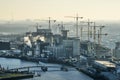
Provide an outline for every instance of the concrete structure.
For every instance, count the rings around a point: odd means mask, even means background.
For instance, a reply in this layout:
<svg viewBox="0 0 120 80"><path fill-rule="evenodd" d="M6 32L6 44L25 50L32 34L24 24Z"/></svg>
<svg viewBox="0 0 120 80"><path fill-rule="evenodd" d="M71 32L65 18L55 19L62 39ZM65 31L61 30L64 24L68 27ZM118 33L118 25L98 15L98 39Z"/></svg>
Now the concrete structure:
<svg viewBox="0 0 120 80"><path fill-rule="evenodd" d="M80 39L74 39L73 42L73 56L80 55Z"/></svg>
<svg viewBox="0 0 120 80"><path fill-rule="evenodd" d="M69 30L61 30L63 39L67 39L67 34Z"/></svg>
<svg viewBox="0 0 120 80"><path fill-rule="evenodd" d="M120 59L120 42L116 42L116 46L114 50L113 56L117 59Z"/></svg>
<svg viewBox="0 0 120 80"><path fill-rule="evenodd" d="M75 57L79 55L80 55L80 40L75 38L67 38L69 39L62 40L62 43L58 45L48 46L47 45L47 50L48 50L54 54L55 56L55 57L59 58L60 57L67 57L65 58Z"/></svg>
<svg viewBox="0 0 120 80"><path fill-rule="evenodd" d="M40 56L40 44L38 43L37 42L34 54L36 56Z"/></svg>
<svg viewBox="0 0 120 80"><path fill-rule="evenodd" d="M63 40L63 45L65 49L66 53L66 57L74 57L80 55L80 40L75 38L69 38L65 40Z"/></svg>
<svg viewBox="0 0 120 80"><path fill-rule="evenodd" d="M95 44L93 42L87 41L82 41L81 44L81 54L89 56L95 56L96 55L95 50Z"/></svg>
<svg viewBox="0 0 120 80"><path fill-rule="evenodd" d="M10 42L0 41L0 50L10 50Z"/></svg>
<svg viewBox="0 0 120 80"><path fill-rule="evenodd" d="M82 54L93 57L100 59L103 58L101 59L105 58L103 59L110 57L111 57L111 50L108 48L101 45L97 44L93 42L87 41L82 41L81 44L81 54Z"/></svg>
<svg viewBox="0 0 120 80"><path fill-rule="evenodd" d="M62 39L61 35L57 34L55 35L53 35L53 44L56 45L60 45L62 43Z"/></svg>
<svg viewBox="0 0 120 80"><path fill-rule="evenodd" d="M98 44L97 45L96 43L95 48L96 55L95 55L97 58L104 59L110 58L112 53L111 54L111 49L108 48Z"/></svg>
<svg viewBox="0 0 120 80"><path fill-rule="evenodd" d="M63 45L60 45L56 46L47 46L47 50L49 50L52 54L53 52L53 55L57 58L62 57L66 57L65 50Z"/></svg>

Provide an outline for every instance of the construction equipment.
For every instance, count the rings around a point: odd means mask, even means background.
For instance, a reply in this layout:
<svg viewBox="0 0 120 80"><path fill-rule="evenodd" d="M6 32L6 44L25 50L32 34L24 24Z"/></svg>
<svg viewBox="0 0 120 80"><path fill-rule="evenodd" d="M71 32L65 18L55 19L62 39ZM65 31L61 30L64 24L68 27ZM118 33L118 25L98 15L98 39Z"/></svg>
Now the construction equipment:
<svg viewBox="0 0 120 80"><path fill-rule="evenodd" d="M87 33L88 32L87 36L88 34L88 39L89 41L90 37L91 34L91 38L93 34L94 43L96 43L96 34L98 37L98 44L100 44L101 43L102 35L105 35L105 36L109 34L105 33L103 34L102 31L102 29L106 26L103 26L99 25L101 26L96 26L95 22L90 22L89 18L88 21L88 22L83 21L80 23L88 23L88 29ZM81 40L82 38L83 32L82 34L83 30L83 27L81 27ZM93 27L92 25L91 27L90 23L94 23ZM96 33L96 27L98 31L98 33ZM83 31L85 32L87 31ZM82 26L83 26L83 25L82 24ZM85 26L85 25L84 24L84 26Z"/></svg>
<svg viewBox="0 0 120 80"><path fill-rule="evenodd" d="M94 29L94 41L96 44L96 35L98 35L98 44L100 44L101 43L102 35L106 35L104 36L109 35L107 33L103 34L102 31L102 29L106 26L96 26L95 21L94 23L94 27L93 25ZM96 34L96 27L99 27L98 34Z"/></svg>
<svg viewBox="0 0 120 80"><path fill-rule="evenodd" d="M48 17L48 20L44 20L36 19L38 21L48 21L48 28L51 29L51 21L56 22L56 20L52 20L51 17Z"/></svg>
<svg viewBox="0 0 120 80"><path fill-rule="evenodd" d="M89 33L87 34L88 35L88 42L90 40L90 37L92 37L92 27L89 25L92 24L93 22L92 22L88 19L88 21L82 21L81 23L87 23L87 26L88 26L88 31L87 32ZM81 33L82 34L82 33ZM81 35L82 36L82 35Z"/></svg>
<svg viewBox="0 0 120 80"><path fill-rule="evenodd" d="M66 28L65 29L66 25L71 25L73 24L69 24L65 23L67 24L63 23L63 21L59 24L58 24L60 31L63 30L67 29ZM68 29L69 29L69 28L68 27Z"/></svg>
<svg viewBox="0 0 120 80"><path fill-rule="evenodd" d="M79 17L78 14L74 17L75 16L66 16L64 17L75 18L76 20L76 37L78 37L78 21L79 19L83 19L83 17Z"/></svg>
<svg viewBox="0 0 120 80"><path fill-rule="evenodd" d="M51 20L51 18L50 16L48 21L49 23L49 29L51 29L51 21L56 22L56 20Z"/></svg>
<svg viewBox="0 0 120 80"><path fill-rule="evenodd" d="M27 25L30 27L35 27L36 31L37 32L39 28L44 27L42 26L37 22L36 23L32 25ZM31 31L30 30L30 32L31 32Z"/></svg>
<svg viewBox="0 0 120 80"><path fill-rule="evenodd" d="M37 23L36 22L35 28L36 26L36 30L38 33L38 29L42 27L42 26Z"/></svg>
<svg viewBox="0 0 120 80"><path fill-rule="evenodd" d="M103 34L102 35L101 30L98 30L98 35L97 33L98 37L98 44L101 44L101 40L102 36L103 35L107 36L108 34L107 33Z"/></svg>
<svg viewBox="0 0 120 80"><path fill-rule="evenodd" d="M61 30L65 30L64 24L65 25L62 21L61 24L58 24L60 32Z"/></svg>

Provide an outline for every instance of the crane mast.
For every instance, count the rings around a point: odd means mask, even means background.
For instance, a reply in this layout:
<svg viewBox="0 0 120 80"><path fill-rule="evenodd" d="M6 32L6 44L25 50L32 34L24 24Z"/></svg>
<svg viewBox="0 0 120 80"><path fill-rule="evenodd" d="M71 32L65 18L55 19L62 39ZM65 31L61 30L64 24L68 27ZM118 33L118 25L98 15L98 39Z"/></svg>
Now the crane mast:
<svg viewBox="0 0 120 80"><path fill-rule="evenodd" d="M83 19L83 17L79 17L78 14L75 16L65 16L71 18L75 18L76 20L76 37L80 37L78 35L78 23L79 19Z"/></svg>

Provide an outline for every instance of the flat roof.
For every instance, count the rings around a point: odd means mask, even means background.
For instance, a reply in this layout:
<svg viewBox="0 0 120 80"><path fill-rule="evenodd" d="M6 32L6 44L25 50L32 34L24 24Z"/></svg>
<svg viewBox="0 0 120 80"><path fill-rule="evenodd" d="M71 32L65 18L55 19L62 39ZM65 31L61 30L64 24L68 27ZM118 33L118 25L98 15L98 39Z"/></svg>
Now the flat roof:
<svg viewBox="0 0 120 80"><path fill-rule="evenodd" d="M104 61L96 60L95 62L106 66L107 67L116 67L114 63L108 61Z"/></svg>

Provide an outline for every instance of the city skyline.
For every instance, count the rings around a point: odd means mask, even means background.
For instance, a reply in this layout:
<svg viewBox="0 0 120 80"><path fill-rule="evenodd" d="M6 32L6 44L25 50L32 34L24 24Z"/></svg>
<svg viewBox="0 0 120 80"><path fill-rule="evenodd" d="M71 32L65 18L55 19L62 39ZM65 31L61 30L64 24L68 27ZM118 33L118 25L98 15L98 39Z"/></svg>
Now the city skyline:
<svg viewBox="0 0 120 80"><path fill-rule="evenodd" d="M76 16L76 14L85 18L88 18L96 20L120 20L120 9L119 11L120 4L119 6L120 1L118 0L68 0L70 1L66 0L0 0L0 20L16 20L33 19L48 19L46 18L50 17L61 20L72 20L64 17L65 16Z"/></svg>

